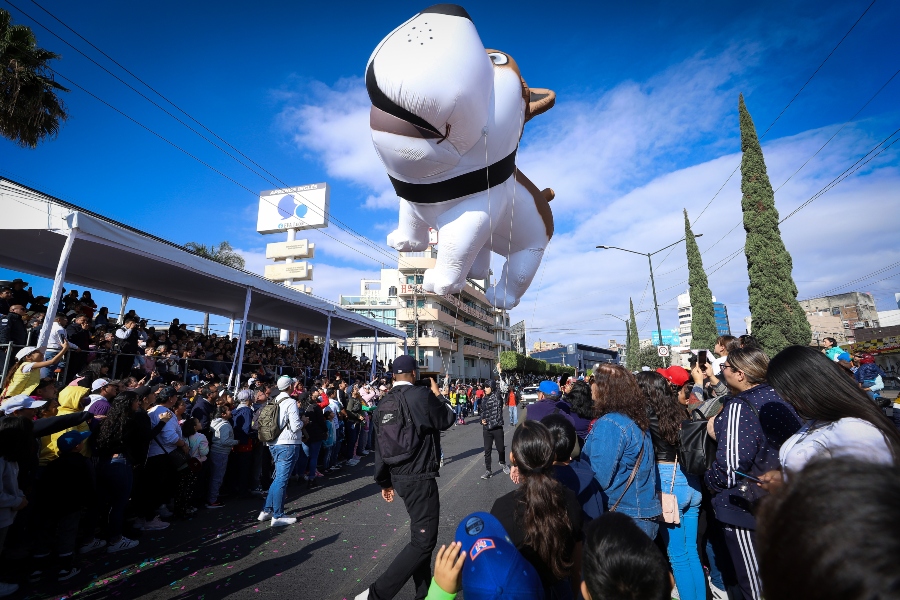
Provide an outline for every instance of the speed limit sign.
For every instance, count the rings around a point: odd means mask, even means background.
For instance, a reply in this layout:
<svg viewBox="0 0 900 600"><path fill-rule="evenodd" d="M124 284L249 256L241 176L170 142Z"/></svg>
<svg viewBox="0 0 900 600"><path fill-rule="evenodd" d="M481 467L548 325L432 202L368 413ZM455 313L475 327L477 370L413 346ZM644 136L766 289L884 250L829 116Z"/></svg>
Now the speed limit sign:
<svg viewBox="0 0 900 600"><path fill-rule="evenodd" d="M658 349L658 356L662 357L666 357L669 356L669 348L666 346L659 346Z"/></svg>

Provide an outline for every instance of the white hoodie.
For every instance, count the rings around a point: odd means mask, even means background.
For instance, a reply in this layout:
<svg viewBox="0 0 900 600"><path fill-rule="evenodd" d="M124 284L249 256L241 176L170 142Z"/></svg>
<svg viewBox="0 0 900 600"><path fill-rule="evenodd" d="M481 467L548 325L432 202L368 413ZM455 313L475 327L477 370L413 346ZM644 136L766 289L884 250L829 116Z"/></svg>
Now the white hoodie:
<svg viewBox="0 0 900 600"><path fill-rule="evenodd" d="M275 400L278 404L278 413L279 423L282 429L278 438L273 442L267 442L268 445L298 445L302 443L301 439L303 424L295 399L293 398L284 391L281 391Z"/></svg>

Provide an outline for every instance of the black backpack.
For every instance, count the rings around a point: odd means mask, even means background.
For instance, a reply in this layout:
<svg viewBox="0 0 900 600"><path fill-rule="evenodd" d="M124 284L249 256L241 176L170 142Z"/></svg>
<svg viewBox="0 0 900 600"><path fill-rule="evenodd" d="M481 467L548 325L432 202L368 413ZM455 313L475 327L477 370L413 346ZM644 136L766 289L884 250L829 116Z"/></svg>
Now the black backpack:
<svg viewBox="0 0 900 600"><path fill-rule="evenodd" d="M382 460L389 465L399 464L413 457L419 449L421 442L418 430L414 423L406 400L402 391L406 386L395 387L379 402L377 414L377 440Z"/></svg>
<svg viewBox="0 0 900 600"><path fill-rule="evenodd" d="M707 420L699 410L695 409L690 420L683 421L679 436L680 446L677 458L683 472L694 475L703 476L715 459L717 447L717 442L707 434Z"/></svg>

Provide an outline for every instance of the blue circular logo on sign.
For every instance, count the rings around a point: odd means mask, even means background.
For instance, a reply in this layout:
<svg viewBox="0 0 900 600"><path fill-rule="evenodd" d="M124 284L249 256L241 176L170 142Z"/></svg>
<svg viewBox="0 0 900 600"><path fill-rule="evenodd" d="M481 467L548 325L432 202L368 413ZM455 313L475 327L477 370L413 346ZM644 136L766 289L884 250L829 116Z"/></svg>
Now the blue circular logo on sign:
<svg viewBox="0 0 900 600"><path fill-rule="evenodd" d="M305 217L308 211L308 207L303 203L297 205L294 211L294 214L297 218L302 219Z"/></svg>

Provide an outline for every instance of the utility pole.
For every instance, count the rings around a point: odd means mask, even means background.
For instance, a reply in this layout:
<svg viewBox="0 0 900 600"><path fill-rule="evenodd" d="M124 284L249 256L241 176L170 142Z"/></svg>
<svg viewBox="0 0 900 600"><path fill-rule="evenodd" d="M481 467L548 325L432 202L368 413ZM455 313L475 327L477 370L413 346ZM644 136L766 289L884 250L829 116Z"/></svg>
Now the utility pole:
<svg viewBox="0 0 900 600"><path fill-rule="evenodd" d="M418 344L419 330L419 316L417 296L418 292L418 270L416 270L414 274L414 327L415 327L413 344L416 363L418 366L419 354L418 350L419 342Z"/></svg>

